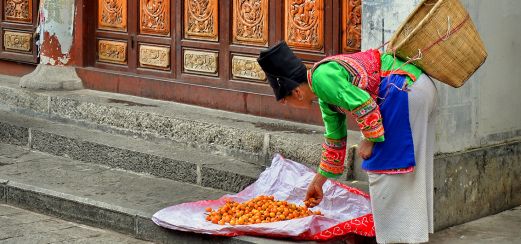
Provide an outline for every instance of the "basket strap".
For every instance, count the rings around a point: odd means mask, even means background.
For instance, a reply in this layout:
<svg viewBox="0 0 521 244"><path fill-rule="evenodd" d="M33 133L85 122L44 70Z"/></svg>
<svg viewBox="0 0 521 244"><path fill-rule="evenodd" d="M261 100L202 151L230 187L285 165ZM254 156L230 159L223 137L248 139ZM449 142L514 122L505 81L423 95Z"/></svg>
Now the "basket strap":
<svg viewBox="0 0 521 244"><path fill-rule="evenodd" d="M439 43L446 40L453 34L459 31L463 26L470 18L470 16L468 13L467 15L463 21L457 26L452 30L448 32L445 36L442 36L430 45L422 50L422 52L426 52L434 46Z"/></svg>
<svg viewBox="0 0 521 244"><path fill-rule="evenodd" d="M426 47L418 50L418 54L408 60L404 65L413 61L414 61L422 56L423 54L424 53L428 51L433 47L441 42L446 40L453 34L459 31L463 26L470 18L470 14L469 16L468 12L464 20L460 23L453 29L447 32L447 34L439 37L439 38L432 43ZM379 49L383 47L389 43L391 41L388 41L382 45L377 49ZM397 51L393 49L393 50L394 55ZM450 27L450 24L447 25Z"/></svg>

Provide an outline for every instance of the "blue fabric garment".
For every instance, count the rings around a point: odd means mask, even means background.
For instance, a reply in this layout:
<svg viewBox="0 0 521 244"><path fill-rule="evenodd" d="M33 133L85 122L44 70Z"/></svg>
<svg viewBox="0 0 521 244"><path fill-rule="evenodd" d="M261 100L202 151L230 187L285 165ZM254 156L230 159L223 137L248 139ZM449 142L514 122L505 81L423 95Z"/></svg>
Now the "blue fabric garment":
<svg viewBox="0 0 521 244"><path fill-rule="evenodd" d="M385 141L375 143L373 149L372 156L368 159L363 161L362 168L366 170L384 170L406 168L411 166L415 166L414 147L411 129L409 119L408 92L401 91L391 84L401 87L406 81L406 76L402 75L392 75L382 79L379 89L379 97L378 102L382 116L385 133Z"/></svg>

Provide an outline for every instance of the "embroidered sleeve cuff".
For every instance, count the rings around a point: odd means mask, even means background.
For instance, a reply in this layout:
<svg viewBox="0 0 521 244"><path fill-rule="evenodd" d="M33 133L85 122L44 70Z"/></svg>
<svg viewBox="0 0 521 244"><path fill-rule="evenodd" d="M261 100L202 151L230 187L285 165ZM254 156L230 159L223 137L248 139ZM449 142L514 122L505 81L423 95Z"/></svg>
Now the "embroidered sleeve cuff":
<svg viewBox="0 0 521 244"><path fill-rule="evenodd" d="M346 153L346 140L345 138L338 140L330 139L326 138L325 142L323 144L322 155L320 164L319 168L319 172L321 171L327 173L329 177L323 173L323 175L329 178L335 175L341 175L344 170L344 164Z"/></svg>
<svg viewBox="0 0 521 244"><path fill-rule="evenodd" d="M383 141L384 137L384 129L382 121L382 118L379 107L373 99L369 99L369 100L351 112L356 116L357 123L364 137L371 141L378 142Z"/></svg>
<svg viewBox="0 0 521 244"><path fill-rule="evenodd" d="M379 136L381 137L373 138L365 138L368 140L372 142L381 142L385 141L385 137L383 136Z"/></svg>
<svg viewBox="0 0 521 244"><path fill-rule="evenodd" d="M320 167L318 170L318 173L322 175L327 178L330 178L335 179L341 176L343 174L334 174L329 172L323 171Z"/></svg>

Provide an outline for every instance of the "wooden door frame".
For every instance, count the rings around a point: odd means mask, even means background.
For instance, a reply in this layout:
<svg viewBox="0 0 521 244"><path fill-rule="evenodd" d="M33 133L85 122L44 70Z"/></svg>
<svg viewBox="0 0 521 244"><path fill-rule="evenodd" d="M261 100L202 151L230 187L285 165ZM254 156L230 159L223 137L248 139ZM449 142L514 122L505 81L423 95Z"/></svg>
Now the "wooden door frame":
<svg viewBox="0 0 521 244"><path fill-rule="evenodd" d="M30 0L32 5L31 13L32 22L29 24L26 22L6 21L4 6L5 0L0 0L0 45L0 59L32 64L38 63L38 48L34 39L35 35L34 35L38 21L39 16L38 12L39 6L39 0ZM4 35L5 31L9 31L11 30L17 32L26 33L31 35L31 52L13 51L7 51L4 46ZM44 37L40 37L41 40Z"/></svg>

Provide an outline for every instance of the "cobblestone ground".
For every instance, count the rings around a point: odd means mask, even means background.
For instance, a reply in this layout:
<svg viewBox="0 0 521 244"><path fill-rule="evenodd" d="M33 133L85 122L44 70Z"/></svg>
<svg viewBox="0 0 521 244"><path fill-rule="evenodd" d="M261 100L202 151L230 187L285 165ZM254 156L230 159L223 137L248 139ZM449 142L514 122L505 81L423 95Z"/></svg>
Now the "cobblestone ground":
<svg viewBox="0 0 521 244"><path fill-rule="evenodd" d="M133 244L150 243L139 240L117 233L90 227L66 221L6 205L0 204L0 244L19 244L52 243L105 243L109 244L118 243L129 243Z"/></svg>

